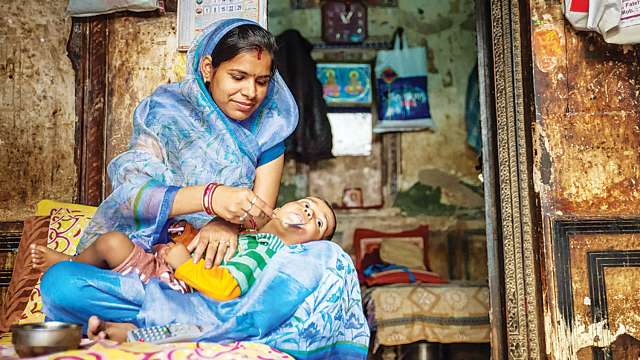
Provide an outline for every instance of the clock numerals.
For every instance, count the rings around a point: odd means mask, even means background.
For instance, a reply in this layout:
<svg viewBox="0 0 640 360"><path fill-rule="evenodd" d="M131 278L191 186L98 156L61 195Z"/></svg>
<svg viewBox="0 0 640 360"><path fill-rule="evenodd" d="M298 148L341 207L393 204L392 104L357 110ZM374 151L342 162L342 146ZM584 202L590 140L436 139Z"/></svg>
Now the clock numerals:
<svg viewBox="0 0 640 360"><path fill-rule="evenodd" d="M366 5L359 1L354 1L348 4L341 1L333 0L326 0L322 8L323 35L323 39L329 43L333 42L338 43L358 43L364 41L367 35L367 22Z"/></svg>

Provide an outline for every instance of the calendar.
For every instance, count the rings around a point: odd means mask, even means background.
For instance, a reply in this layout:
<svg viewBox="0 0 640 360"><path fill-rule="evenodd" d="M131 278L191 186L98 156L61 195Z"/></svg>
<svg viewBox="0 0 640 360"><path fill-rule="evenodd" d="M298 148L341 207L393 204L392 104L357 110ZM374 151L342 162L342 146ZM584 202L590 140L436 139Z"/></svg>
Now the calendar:
<svg viewBox="0 0 640 360"><path fill-rule="evenodd" d="M178 18L177 22L178 42L178 51L187 51L195 37L206 27L217 20L229 18L245 18L255 21L266 29L267 27L267 0L180 0L178 3Z"/></svg>

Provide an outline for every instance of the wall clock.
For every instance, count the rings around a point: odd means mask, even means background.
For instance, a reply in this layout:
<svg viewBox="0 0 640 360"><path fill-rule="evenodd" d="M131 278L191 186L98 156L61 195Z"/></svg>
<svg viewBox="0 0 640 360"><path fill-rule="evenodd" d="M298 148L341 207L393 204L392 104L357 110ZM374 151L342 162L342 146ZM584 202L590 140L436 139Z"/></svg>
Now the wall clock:
<svg viewBox="0 0 640 360"><path fill-rule="evenodd" d="M323 4L321 9L322 19L322 37L325 42L336 44L351 44L363 42L367 36L367 7L362 1L346 1L327 1Z"/></svg>

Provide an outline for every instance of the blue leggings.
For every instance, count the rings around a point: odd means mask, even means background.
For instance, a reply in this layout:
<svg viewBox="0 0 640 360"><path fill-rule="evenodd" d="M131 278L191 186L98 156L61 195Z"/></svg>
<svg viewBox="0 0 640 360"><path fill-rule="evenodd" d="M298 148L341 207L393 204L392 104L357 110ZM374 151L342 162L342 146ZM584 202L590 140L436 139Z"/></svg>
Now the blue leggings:
<svg viewBox="0 0 640 360"><path fill-rule="evenodd" d="M144 298L144 287L137 276L124 276L111 270L101 269L94 266L82 263L67 261L63 261L49 268L42 278L41 283L41 293L43 301L43 310L49 320L75 323L83 325L86 332L86 325L90 315L98 315L101 319L114 322L123 322L132 323L138 326L137 316Z"/></svg>

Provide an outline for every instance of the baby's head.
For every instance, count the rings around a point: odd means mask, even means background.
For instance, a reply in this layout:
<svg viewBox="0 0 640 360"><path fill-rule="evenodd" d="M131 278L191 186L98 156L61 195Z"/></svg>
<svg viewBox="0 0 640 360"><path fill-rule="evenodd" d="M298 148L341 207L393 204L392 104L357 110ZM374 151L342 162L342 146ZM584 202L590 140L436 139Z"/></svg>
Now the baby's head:
<svg viewBox="0 0 640 360"><path fill-rule="evenodd" d="M274 209L273 218L266 226L287 245L304 243L317 240L330 240L333 236L336 226L336 216L331 206L324 200L317 197L310 196L302 199L286 203L281 208Z"/></svg>

